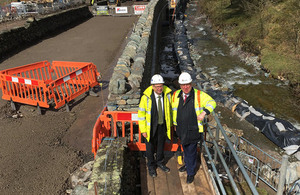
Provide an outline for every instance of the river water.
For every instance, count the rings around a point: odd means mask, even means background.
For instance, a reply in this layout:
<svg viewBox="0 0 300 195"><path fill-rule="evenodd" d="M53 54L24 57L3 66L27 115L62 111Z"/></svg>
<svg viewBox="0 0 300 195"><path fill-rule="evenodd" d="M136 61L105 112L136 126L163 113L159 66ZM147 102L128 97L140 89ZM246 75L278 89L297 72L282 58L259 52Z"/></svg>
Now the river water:
<svg viewBox="0 0 300 195"><path fill-rule="evenodd" d="M222 85L234 91L234 95L240 97L245 100L251 105L256 108L274 116L291 122L296 128L300 129L300 106L296 104L297 101L288 87L287 83L277 80L268 77L269 75L252 64L250 65L241 61L237 55L231 55L232 51L229 45L215 35L206 19L198 10L199 8L196 2L191 2L186 11L186 27L188 31L188 35L194 48L191 54L197 59L195 65L200 66L203 72L216 79Z"/></svg>

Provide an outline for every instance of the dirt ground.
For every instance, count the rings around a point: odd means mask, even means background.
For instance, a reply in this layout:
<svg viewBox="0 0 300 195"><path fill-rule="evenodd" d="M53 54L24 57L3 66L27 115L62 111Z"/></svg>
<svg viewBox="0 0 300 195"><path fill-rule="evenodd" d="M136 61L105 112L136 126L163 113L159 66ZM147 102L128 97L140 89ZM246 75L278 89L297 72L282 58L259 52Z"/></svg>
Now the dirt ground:
<svg viewBox="0 0 300 195"><path fill-rule="evenodd" d="M92 129L98 115L106 103L108 92L108 83L117 59L126 43L126 39L138 18L133 16L131 17L94 17L83 23L64 31L59 34L53 35L5 59L1 59L0 64L0 70L19 66L44 60L53 61L69 61L92 62L97 66L98 70L103 76L103 88L98 90L98 97L87 96L83 95L75 101L71 107L71 112L66 112L65 108L57 110L43 110L43 115L38 115L35 107L23 105L17 107L22 115L22 117L16 119L11 117L14 113L11 112L9 103L1 99L0 106L0 194L64 194L68 186L68 179L70 174L77 168L84 163L93 159L91 149Z"/></svg>

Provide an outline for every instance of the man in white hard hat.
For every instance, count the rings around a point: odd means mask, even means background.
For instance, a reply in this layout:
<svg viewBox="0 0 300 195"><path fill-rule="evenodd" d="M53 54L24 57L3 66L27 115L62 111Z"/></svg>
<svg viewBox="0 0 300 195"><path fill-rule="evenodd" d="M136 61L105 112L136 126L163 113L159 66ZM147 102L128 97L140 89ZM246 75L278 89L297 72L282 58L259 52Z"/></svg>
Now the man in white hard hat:
<svg viewBox="0 0 300 195"><path fill-rule="evenodd" d="M155 177L157 176L156 167L158 167L165 172L169 172L171 170L165 166L164 157L164 146L167 135L170 140L170 131L172 123L171 111L171 89L163 85L164 81L162 76L156 73L151 79L151 85L144 92L141 98L138 112L139 128L143 136L146 140L146 153L148 170L150 176ZM154 158L155 148L156 150L156 159Z"/></svg>
<svg viewBox="0 0 300 195"><path fill-rule="evenodd" d="M178 136L183 147L184 153L184 159L185 165L178 170L181 172L187 172L187 183L192 183L196 172L197 156L197 144L200 140L202 136L203 130L203 122L204 117L212 112L216 106L216 102L207 94L202 91L196 89L192 87L192 79L190 73L183 72L179 77L178 81L181 89L174 92L172 99L173 119L173 123L175 126L176 133Z"/></svg>

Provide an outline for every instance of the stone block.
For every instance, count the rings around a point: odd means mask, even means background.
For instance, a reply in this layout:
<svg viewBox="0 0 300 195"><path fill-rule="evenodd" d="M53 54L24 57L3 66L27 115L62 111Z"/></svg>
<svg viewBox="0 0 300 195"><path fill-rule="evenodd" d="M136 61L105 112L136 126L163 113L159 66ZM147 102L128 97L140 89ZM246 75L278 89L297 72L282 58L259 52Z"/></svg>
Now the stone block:
<svg viewBox="0 0 300 195"><path fill-rule="evenodd" d="M118 106L116 104L112 104L108 103L107 106L108 111L112 111L116 110Z"/></svg>
<svg viewBox="0 0 300 195"><path fill-rule="evenodd" d="M146 56L144 54L140 53L136 55L134 59L134 63L142 63L140 64L138 65L144 66L145 62L145 60Z"/></svg>
<svg viewBox="0 0 300 195"><path fill-rule="evenodd" d="M136 54L136 47L135 47L131 45L126 45L128 46L124 49L123 54L129 56L130 58L134 58L134 57Z"/></svg>
<svg viewBox="0 0 300 195"><path fill-rule="evenodd" d="M117 65L126 65L124 66L129 67L130 65L130 60L129 56L128 59L122 58L120 57L118 60ZM124 57L123 55L122 57Z"/></svg>
<svg viewBox="0 0 300 195"><path fill-rule="evenodd" d="M122 75L127 78L131 74L130 71L130 70L126 65L122 64L119 64L115 67L114 72Z"/></svg>
<svg viewBox="0 0 300 195"><path fill-rule="evenodd" d="M128 95L122 95L121 98L123 100L129 100L127 99L132 98Z"/></svg>
<svg viewBox="0 0 300 195"><path fill-rule="evenodd" d="M130 38L131 41L129 42L133 42L137 45L138 45L141 39L140 34L139 36L136 32L135 34L133 34Z"/></svg>
<svg viewBox="0 0 300 195"><path fill-rule="evenodd" d="M118 103L116 104L121 105L126 105L127 104L126 100L120 100L116 102Z"/></svg>
<svg viewBox="0 0 300 195"><path fill-rule="evenodd" d="M138 99L128 99L127 102L128 105L138 105L140 100Z"/></svg>
<svg viewBox="0 0 300 195"><path fill-rule="evenodd" d="M126 91L125 85L126 83L124 75L120 74L114 73L110 81L109 86L109 91L113 94L124 94Z"/></svg>

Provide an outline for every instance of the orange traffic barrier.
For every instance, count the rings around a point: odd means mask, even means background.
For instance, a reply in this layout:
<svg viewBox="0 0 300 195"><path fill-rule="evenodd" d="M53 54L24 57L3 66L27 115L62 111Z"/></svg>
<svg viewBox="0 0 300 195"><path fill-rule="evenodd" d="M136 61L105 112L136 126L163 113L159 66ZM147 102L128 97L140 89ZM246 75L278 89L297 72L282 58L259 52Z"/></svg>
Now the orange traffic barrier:
<svg viewBox="0 0 300 195"><path fill-rule="evenodd" d="M96 67L93 63L85 62L73 62L53 61L52 65L47 61L43 61L0 71L0 87L2 90L2 98L5 100L47 108L50 108L49 103L54 102L56 110L57 109L90 89L98 84L97 78L101 75L97 71Z"/></svg>
<svg viewBox="0 0 300 195"><path fill-rule="evenodd" d="M103 139L109 139L117 137L128 137L128 145L131 150L136 151L146 151L146 147L145 143L142 143L142 136L138 126L138 112L116 111L108 111L106 106L97 119L93 129L92 150L95 156L100 145ZM165 150L170 151L177 151L179 146L179 142L173 144L173 130L172 128L171 137L171 141L165 143Z"/></svg>

